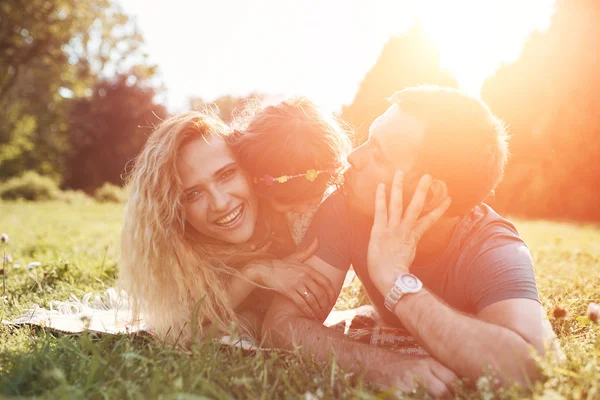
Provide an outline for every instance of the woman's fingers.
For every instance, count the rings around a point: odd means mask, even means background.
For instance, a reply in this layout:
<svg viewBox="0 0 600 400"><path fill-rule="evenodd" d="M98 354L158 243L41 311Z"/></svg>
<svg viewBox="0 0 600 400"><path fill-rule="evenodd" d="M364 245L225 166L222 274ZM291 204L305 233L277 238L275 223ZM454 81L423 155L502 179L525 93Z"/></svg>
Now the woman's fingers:
<svg viewBox="0 0 600 400"><path fill-rule="evenodd" d="M391 227L395 227L399 225L402 219L403 205L403 190L404 174L402 170L398 170L394 175L390 197L389 216L389 224Z"/></svg>
<svg viewBox="0 0 600 400"><path fill-rule="evenodd" d="M334 288L330 280L326 276L312 268L307 266L306 271L311 274L312 277L319 286L324 289L327 295L327 298L329 302L329 305L333 305L337 299L336 293Z"/></svg>
<svg viewBox="0 0 600 400"><path fill-rule="evenodd" d="M317 315L309 305L305 299L303 294L297 292L293 292L289 297L296 305L302 312L306 317L313 319L318 319Z"/></svg>
<svg viewBox="0 0 600 400"><path fill-rule="evenodd" d="M305 261L314 255L318 249L318 238L315 237L309 246L296 252L289 256L292 260L300 262L304 262Z"/></svg>
<svg viewBox="0 0 600 400"><path fill-rule="evenodd" d="M309 298L314 298L319 306L319 312L316 314L324 318L328 312L330 307L330 303L326 291L315 281L309 281L306 283L306 287L309 293Z"/></svg>
<svg viewBox="0 0 600 400"><path fill-rule="evenodd" d="M426 215L417 221L417 227L415 228L415 232L419 238L423 236L425 232L433 226L443 215L448 209L451 204L451 198L447 197L442 203L432 210Z"/></svg>
<svg viewBox="0 0 600 400"><path fill-rule="evenodd" d="M305 303L310 309L314 315L314 318L318 319L323 312L313 293L305 287L298 290L299 295L303 298Z"/></svg>
<svg viewBox="0 0 600 400"><path fill-rule="evenodd" d="M374 218L373 231L381 231L387 227L388 219L387 215L387 211L385 189L385 184L380 183L377 188L375 202L375 209Z"/></svg>
<svg viewBox="0 0 600 400"><path fill-rule="evenodd" d="M403 225L409 229L415 226L416 222L420 215L424 207L427 195L432 182L432 177L429 175L424 175L420 180L411 201L408 206L404 215L403 220Z"/></svg>

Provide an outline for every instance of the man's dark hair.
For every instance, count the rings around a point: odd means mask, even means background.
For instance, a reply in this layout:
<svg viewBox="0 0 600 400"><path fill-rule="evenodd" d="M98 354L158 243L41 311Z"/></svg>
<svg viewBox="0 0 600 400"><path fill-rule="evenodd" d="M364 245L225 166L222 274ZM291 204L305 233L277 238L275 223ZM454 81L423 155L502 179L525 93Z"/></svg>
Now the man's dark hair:
<svg viewBox="0 0 600 400"><path fill-rule="evenodd" d="M401 111L415 118L426 126L414 171L419 174L427 173L446 183L449 195L452 199L452 205L448 211L449 215L463 215L486 199L501 180L508 155L508 138L504 124L492 114L488 106L481 101L459 90L434 86L419 86L407 88L394 94L390 99L393 103L397 104Z"/></svg>

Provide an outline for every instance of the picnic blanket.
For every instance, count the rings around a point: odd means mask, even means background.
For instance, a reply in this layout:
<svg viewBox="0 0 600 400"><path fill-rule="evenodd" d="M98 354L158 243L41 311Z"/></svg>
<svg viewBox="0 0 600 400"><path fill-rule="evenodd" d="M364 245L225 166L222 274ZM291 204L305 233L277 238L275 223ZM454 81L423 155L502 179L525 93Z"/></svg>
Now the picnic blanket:
<svg viewBox="0 0 600 400"><path fill-rule="evenodd" d="M21 316L11 321L3 320L3 324L15 327L26 325L32 325L59 332L72 334L87 331L100 334L132 334L142 332L152 335L152 331L144 320L132 321L132 315L129 305L127 293L123 291L119 292L112 287L103 292L95 294L89 293L80 298L72 294L70 299L65 301L51 301L48 308L42 308L35 304ZM389 349L404 354L427 356L426 352L415 339L408 335L405 331L377 325L375 321L360 311L365 308L360 307L356 309L341 311L332 311L324 323L324 325L343 333L351 339L368 344ZM223 336L219 341L224 344L242 347L246 350L258 350L258 344L245 340L234 340L227 336Z"/></svg>

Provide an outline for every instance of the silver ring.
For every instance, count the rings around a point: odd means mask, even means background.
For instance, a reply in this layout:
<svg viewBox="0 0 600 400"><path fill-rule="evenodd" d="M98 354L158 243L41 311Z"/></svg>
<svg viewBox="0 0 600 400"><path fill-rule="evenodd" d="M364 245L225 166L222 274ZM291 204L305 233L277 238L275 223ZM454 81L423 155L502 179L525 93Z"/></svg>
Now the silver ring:
<svg viewBox="0 0 600 400"><path fill-rule="evenodd" d="M305 291L302 293L306 299L307 298L312 294L310 292L306 291Z"/></svg>

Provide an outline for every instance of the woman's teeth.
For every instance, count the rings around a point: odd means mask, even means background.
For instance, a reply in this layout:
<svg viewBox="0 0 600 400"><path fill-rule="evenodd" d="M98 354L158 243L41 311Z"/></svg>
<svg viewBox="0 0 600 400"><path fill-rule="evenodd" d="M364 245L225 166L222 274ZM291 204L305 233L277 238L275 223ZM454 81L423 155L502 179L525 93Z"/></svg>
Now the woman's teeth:
<svg viewBox="0 0 600 400"><path fill-rule="evenodd" d="M237 221L241 214L243 209L241 204L240 205L230 213L224 217L221 218L215 221L216 224L222 226L227 226L231 225Z"/></svg>

